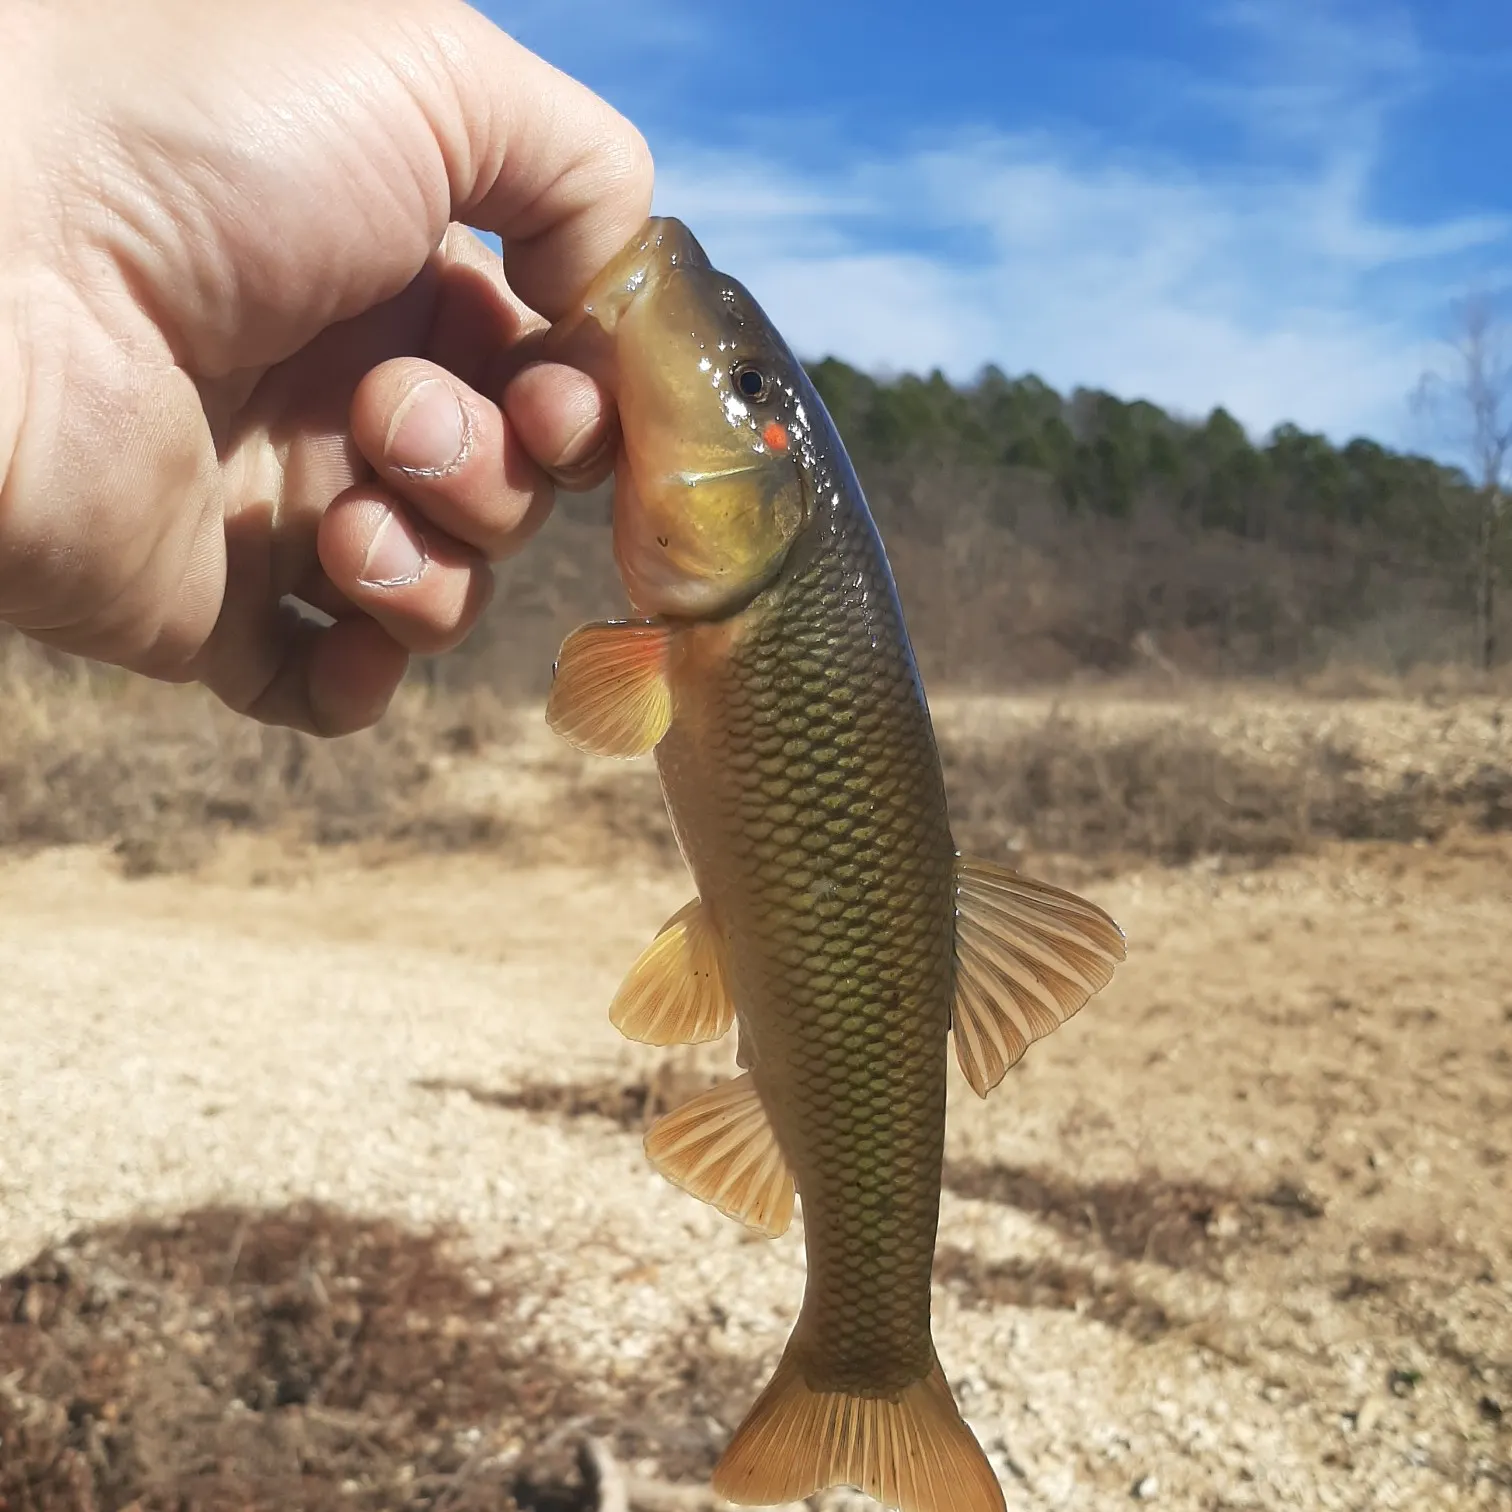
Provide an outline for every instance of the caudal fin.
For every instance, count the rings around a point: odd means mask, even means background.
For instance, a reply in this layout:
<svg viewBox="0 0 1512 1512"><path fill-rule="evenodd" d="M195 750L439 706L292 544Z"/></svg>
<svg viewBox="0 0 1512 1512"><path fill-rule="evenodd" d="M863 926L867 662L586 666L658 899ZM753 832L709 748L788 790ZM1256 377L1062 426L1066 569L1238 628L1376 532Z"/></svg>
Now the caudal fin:
<svg viewBox="0 0 1512 1512"><path fill-rule="evenodd" d="M938 1360L927 1375L893 1396L852 1396L809 1388L791 1342L775 1374L748 1414L715 1469L712 1483L715 1493L741 1506L791 1503L833 1486L852 1485L897 1512L1005 1512L1004 1495L982 1449L961 1417Z"/></svg>

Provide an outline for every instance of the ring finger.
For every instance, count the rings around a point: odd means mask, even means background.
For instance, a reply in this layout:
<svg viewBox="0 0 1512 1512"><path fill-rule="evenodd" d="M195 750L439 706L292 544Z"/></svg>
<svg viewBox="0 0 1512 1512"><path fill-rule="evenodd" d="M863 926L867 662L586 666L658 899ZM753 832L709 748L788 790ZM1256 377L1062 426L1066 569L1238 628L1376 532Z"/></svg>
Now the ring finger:
<svg viewBox="0 0 1512 1512"><path fill-rule="evenodd" d="M477 550L447 534L378 484L362 483L347 490L332 503L320 523L317 545L320 564L335 589L414 654L435 654L455 647L469 633L492 595L494 580L488 562Z"/></svg>

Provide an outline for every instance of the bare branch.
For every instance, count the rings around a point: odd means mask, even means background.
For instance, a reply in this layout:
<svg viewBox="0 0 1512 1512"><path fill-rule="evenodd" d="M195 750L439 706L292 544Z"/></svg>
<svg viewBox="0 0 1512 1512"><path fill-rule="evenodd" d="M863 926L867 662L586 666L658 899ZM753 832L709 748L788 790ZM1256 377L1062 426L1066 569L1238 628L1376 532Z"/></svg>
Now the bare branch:
<svg viewBox="0 0 1512 1512"><path fill-rule="evenodd" d="M1453 335L1447 343L1443 370L1425 372L1411 397L1414 410L1444 424L1445 438L1458 451L1477 487L1502 492L1507 486L1508 463L1512 458L1512 350L1509 345L1507 324L1490 295L1476 292L1458 303L1453 309Z"/></svg>
<svg viewBox="0 0 1512 1512"><path fill-rule="evenodd" d="M625 1477L608 1442L598 1438L588 1438L580 1446L578 1455L580 1466L596 1497L597 1512L630 1512L630 1503Z"/></svg>
<svg viewBox="0 0 1512 1512"><path fill-rule="evenodd" d="M1411 398L1414 411L1448 422L1446 438L1451 440L1472 479L1478 496L1474 554L1475 610L1480 664L1489 670L1496 657L1495 618L1499 537L1512 459L1512 345L1507 324L1490 295L1477 292L1464 300L1454 309L1454 335L1449 343L1444 372L1425 372Z"/></svg>

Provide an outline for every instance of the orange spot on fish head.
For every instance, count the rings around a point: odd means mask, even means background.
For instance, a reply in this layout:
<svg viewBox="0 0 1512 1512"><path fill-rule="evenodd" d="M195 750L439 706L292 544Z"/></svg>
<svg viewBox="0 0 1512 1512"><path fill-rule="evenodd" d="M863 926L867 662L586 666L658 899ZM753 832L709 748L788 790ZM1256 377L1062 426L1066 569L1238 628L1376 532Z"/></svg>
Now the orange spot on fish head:
<svg viewBox="0 0 1512 1512"><path fill-rule="evenodd" d="M790 441L785 427L778 422L774 420L767 424L762 432L762 439L770 450L778 452L786 451Z"/></svg>

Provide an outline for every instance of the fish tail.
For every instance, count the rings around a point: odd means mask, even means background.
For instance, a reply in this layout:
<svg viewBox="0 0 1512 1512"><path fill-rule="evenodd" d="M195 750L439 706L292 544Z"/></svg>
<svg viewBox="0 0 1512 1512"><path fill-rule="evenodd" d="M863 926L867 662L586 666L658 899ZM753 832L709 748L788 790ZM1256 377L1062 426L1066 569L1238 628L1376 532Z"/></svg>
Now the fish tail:
<svg viewBox="0 0 1512 1512"><path fill-rule="evenodd" d="M741 1506L797 1502L831 1486L852 1485L897 1512L1005 1512L1001 1487L980 1445L960 1414L937 1357L925 1376L897 1392L870 1396L812 1389L806 1381L796 1332L774 1375L735 1434L715 1469L712 1483L715 1493Z"/></svg>

